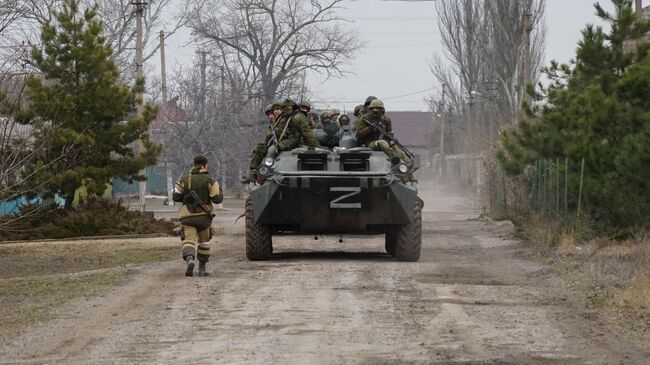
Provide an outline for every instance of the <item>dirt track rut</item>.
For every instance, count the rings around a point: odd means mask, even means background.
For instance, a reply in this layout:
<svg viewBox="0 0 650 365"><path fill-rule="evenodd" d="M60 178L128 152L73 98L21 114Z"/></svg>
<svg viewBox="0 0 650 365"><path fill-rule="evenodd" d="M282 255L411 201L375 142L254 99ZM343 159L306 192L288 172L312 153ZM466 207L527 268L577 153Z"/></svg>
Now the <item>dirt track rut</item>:
<svg viewBox="0 0 650 365"><path fill-rule="evenodd" d="M100 296L82 299L57 312L57 316L0 347L0 363L197 363L281 363L317 364L336 363L386 364L400 363L513 364L642 364L650 357L650 347L619 337L598 320L545 266L518 258L519 245L508 238L511 228L506 224L489 224L479 219L471 201L462 195L436 189L422 189L425 202L422 259L416 263L398 263L383 253L383 238L344 237L344 243L338 243L338 237L274 237L275 254L269 262L246 262L243 250L242 222L232 225L239 212L228 212L219 221L227 232L212 249L216 256L209 266L214 275L209 278L184 278L181 260L135 268L131 281Z"/></svg>

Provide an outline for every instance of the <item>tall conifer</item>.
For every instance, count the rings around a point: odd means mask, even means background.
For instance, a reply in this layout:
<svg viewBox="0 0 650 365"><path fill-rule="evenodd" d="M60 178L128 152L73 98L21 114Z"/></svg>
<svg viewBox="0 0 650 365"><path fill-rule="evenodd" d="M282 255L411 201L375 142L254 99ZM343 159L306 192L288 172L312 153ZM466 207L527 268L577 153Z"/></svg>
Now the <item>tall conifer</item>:
<svg viewBox="0 0 650 365"><path fill-rule="evenodd" d="M141 117L137 115L137 92L144 89L144 80L137 80L132 88L121 84L119 72L111 57L113 51L102 34L102 24L97 18L96 7L81 10L77 0L64 0L61 11L55 13L54 22L42 24L42 47L32 51L33 61L41 73L28 79L29 107L25 115L26 121L35 127L37 139L47 140L46 147L41 153L43 161L58 160L55 168L39 176L40 182L47 181L46 186L50 193L57 193L66 197L66 208L71 207L76 189L83 185L92 193L101 194L113 177L120 177L129 181L143 179L137 172L154 162L161 149L149 140L148 128L156 113L156 107L146 104ZM133 146L140 138L147 150L143 153L135 153Z"/></svg>
<svg viewBox="0 0 650 365"><path fill-rule="evenodd" d="M650 162L650 116L648 105L650 98L649 45L641 41L642 36L650 31L650 22L638 20L633 11L631 0L612 0L616 13L610 14L596 3L596 14L611 25L611 30L606 34L602 28L589 25L583 31L576 53L575 63L570 66L553 63L544 71L551 81L551 85L541 91L545 98L539 120L522 122L516 129L504 132L501 137L502 146L497 155L504 168L512 174L521 174L537 160L552 160L568 158L573 162L573 173L577 177L581 159L585 159L584 194L591 217L602 226L615 229L639 225L650 226L650 174L646 173ZM626 50L625 43L638 40L636 50ZM571 191L578 191L577 186L572 186Z"/></svg>

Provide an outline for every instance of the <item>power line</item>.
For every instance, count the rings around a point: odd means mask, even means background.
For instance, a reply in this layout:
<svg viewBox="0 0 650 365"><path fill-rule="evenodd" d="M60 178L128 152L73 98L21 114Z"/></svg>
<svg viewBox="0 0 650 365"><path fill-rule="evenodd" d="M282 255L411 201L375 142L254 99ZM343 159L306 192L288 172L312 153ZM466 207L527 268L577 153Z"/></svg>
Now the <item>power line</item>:
<svg viewBox="0 0 650 365"><path fill-rule="evenodd" d="M438 89L442 86L440 85L421 90L400 95L380 98L382 101L387 100L391 100L398 99L404 97L416 95L424 93L430 91ZM363 103L364 99L360 100L349 101L341 100L332 100L328 101L322 100L316 100L312 102L316 103L323 104L348 103ZM407 102L412 103L416 101L399 101L405 103Z"/></svg>
<svg viewBox="0 0 650 365"><path fill-rule="evenodd" d="M428 21L432 21L436 20L435 17L352 17L348 19L353 19L353 22L360 21L372 21L393 22L415 22Z"/></svg>
<svg viewBox="0 0 650 365"><path fill-rule="evenodd" d="M373 49L396 48L420 47L425 46L427 46L438 45L442 43L439 41L437 42L433 42L414 44L394 45L371 46L366 47L364 48Z"/></svg>
<svg viewBox="0 0 650 365"><path fill-rule="evenodd" d="M381 100L390 100L397 99L403 97L415 95L420 94L425 92L434 90L439 88L442 86L437 86L433 87L418 91L406 94L390 97L384 98Z"/></svg>
<svg viewBox="0 0 650 365"><path fill-rule="evenodd" d="M362 32L362 34L371 35L397 35L395 36L402 35L437 35L437 33L435 32Z"/></svg>

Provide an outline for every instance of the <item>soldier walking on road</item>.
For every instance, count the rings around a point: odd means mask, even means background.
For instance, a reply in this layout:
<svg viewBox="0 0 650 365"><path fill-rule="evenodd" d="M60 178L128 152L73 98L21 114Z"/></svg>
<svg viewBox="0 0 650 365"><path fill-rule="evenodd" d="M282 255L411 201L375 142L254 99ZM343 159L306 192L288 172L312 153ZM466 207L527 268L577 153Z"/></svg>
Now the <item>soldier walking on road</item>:
<svg viewBox="0 0 650 365"><path fill-rule="evenodd" d="M173 194L173 201L183 203L179 214L182 227L182 257L187 266L185 276L192 276L195 264L195 259L199 261L198 276L208 276L209 274L206 270L206 264L210 256L210 249L209 242L211 238L211 225L214 214L212 203L219 204L224 200L218 183L208 173L208 159L202 155L197 155L193 161L194 165L193 169L176 183Z"/></svg>

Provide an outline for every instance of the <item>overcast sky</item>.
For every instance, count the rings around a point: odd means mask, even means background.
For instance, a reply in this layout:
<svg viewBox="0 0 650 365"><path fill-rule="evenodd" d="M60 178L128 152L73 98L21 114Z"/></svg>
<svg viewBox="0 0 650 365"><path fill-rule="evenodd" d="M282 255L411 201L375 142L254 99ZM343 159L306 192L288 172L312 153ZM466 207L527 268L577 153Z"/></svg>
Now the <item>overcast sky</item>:
<svg viewBox="0 0 650 365"><path fill-rule="evenodd" d="M433 2L391 2L375 0L346 1L343 15L353 20L350 25L363 41L365 47L352 61L348 70L353 74L344 79L323 80L317 75L310 76L309 81L313 94L312 100L317 108L333 107L350 111L369 95L374 95L385 101L387 110L428 110L423 97L435 92L439 86L433 80L428 65L434 53L441 53L440 44ZM548 28L546 51L546 62L554 59L560 62L566 62L573 57L581 31L588 23L602 25L597 17L591 0L547 0L546 21ZM168 40L168 62L183 64L190 62L194 52L190 47L179 47L188 42L189 34L183 32ZM609 0L601 0L601 4L607 9L612 10Z"/></svg>

